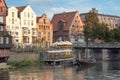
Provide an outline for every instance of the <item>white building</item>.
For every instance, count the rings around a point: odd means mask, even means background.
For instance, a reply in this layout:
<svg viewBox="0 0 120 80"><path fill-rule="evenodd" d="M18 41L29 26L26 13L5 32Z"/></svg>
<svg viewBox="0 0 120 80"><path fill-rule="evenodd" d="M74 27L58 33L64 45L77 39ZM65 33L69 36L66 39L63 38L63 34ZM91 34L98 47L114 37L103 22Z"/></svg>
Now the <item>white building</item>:
<svg viewBox="0 0 120 80"><path fill-rule="evenodd" d="M10 7L8 10L8 14L6 18L7 20L6 19L7 29L10 33L11 31L11 35L14 37L13 40L15 44L18 43L24 44L28 43L26 44L30 44L34 43L35 40L37 35L36 32L36 15L30 6L31 5L26 5L28 6L22 6L14 8L16 7ZM18 37L17 39L16 36ZM17 33L17 35L15 34Z"/></svg>
<svg viewBox="0 0 120 80"><path fill-rule="evenodd" d="M8 8L8 13L6 17L6 26L7 32L8 30L11 35L12 35L13 39L13 44L22 43L22 33L21 35L22 32L20 24L20 20L18 16L18 11L16 7L12 7Z"/></svg>

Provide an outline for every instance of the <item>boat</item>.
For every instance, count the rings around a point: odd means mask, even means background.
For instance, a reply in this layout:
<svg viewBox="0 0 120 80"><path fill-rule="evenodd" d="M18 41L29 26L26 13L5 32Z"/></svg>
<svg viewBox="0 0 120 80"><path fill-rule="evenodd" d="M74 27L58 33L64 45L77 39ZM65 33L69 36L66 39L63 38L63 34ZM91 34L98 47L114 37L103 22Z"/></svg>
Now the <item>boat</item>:
<svg viewBox="0 0 120 80"><path fill-rule="evenodd" d="M44 55L44 60L43 60L46 65L58 66L59 64L61 66L72 65L73 59L75 58L73 58L72 43L68 41L61 41L53 43L53 46L47 50L46 49L46 53Z"/></svg>
<svg viewBox="0 0 120 80"><path fill-rule="evenodd" d="M95 64L96 63L96 59L93 57L87 57L89 58L80 59L82 60L77 60L78 65L84 65Z"/></svg>

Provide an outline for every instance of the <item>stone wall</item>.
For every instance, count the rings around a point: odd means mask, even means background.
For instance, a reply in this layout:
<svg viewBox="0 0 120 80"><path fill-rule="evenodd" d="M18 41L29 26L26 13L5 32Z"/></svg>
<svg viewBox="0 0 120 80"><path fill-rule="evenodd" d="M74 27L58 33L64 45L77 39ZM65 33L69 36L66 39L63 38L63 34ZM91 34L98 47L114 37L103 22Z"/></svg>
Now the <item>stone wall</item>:
<svg viewBox="0 0 120 80"><path fill-rule="evenodd" d="M35 60L39 59L39 54L35 53L10 53L10 57L9 57L8 61L17 61L20 62L18 61L31 60Z"/></svg>

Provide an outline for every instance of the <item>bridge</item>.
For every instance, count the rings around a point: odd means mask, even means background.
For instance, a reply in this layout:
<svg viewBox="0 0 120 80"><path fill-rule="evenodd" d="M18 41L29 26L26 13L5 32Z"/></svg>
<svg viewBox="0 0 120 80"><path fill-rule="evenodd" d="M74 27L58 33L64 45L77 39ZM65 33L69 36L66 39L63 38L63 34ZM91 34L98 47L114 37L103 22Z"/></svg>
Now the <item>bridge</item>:
<svg viewBox="0 0 120 80"><path fill-rule="evenodd" d="M113 44L107 43L98 43L100 44L94 43L88 43L88 45L81 43L74 43L73 46L73 48L87 48L88 47L90 49L120 49L120 43Z"/></svg>
<svg viewBox="0 0 120 80"><path fill-rule="evenodd" d="M89 52L95 55L95 57L99 60L120 60L120 43L113 44L107 43L102 43L98 44L88 43L88 45L81 43L75 43L77 44L73 44L72 46L74 50L74 51L78 51L74 53L77 53L83 55L84 54L86 49L88 49Z"/></svg>

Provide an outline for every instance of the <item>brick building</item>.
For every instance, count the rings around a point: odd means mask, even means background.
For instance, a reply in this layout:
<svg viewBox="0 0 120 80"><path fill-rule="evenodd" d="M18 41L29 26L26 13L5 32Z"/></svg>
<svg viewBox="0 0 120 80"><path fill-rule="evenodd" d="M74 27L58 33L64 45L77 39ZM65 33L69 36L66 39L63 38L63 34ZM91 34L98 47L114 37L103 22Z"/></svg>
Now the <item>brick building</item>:
<svg viewBox="0 0 120 80"><path fill-rule="evenodd" d="M58 14L54 14L53 18L52 18L51 22L53 25L53 40L54 42L58 40L60 38L64 41L69 41L73 43L77 41L83 41L84 40L83 35L83 24L79 15L78 11L73 11L75 12L65 12Z"/></svg>
<svg viewBox="0 0 120 80"><path fill-rule="evenodd" d="M108 24L108 27L110 30L115 28L120 27L120 16L113 15L105 14L98 13L98 12L99 11L94 8L92 8L91 12L95 12L97 15L100 23L104 23ZM83 13L81 14L80 15L80 16L83 22L85 22L85 16L90 13Z"/></svg>
<svg viewBox="0 0 120 80"><path fill-rule="evenodd" d="M6 16L7 10L7 6L4 0L0 0L0 62L4 62L3 61L5 62L8 58L10 53L10 49L12 46L12 38L8 33L6 30L6 23L5 25L6 21Z"/></svg>

